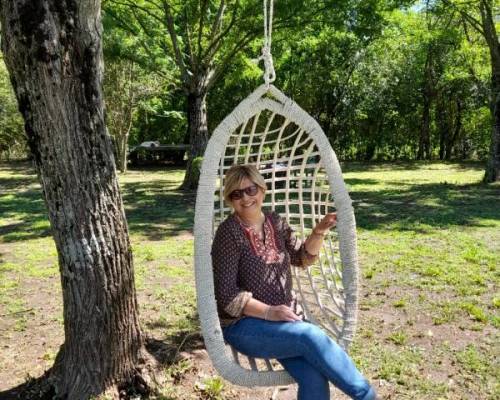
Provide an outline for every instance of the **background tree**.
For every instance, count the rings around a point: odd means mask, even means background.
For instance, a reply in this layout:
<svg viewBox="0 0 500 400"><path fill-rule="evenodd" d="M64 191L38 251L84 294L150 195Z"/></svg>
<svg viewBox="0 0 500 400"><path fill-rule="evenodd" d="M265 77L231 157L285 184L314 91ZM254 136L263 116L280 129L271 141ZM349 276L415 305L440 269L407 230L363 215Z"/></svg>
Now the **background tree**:
<svg viewBox="0 0 500 400"><path fill-rule="evenodd" d="M102 90L102 63L100 1L17 0L0 3L0 19L2 27L2 48L25 124L26 134L41 185L58 254L63 296L65 341L59 352L49 375L54 397L77 400L90 398L107 390L117 399L117 387L141 379L139 368L146 355L138 319L132 256L122 202L116 177L111 140L105 129Z"/></svg>
<svg viewBox="0 0 500 400"><path fill-rule="evenodd" d="M469 158L485 160L493 148L489 95L491 91L491 56L484 37L459 11L460 2L448 7L440 7L441 2L422 2L409 8L402 3L383 0L360 1L344 0L339 2L319 1L307 5L317 14L309 14L302 3L289 0L278 2L275 16L276 28L273 35L273 55L278 74L277 83L319 121L342 159L379 160L424 158L429 159ZM104 29L105 64L110 71L131 62L135 71L133 83L125 84L122 75L109 74L105 83L109 106L108 115L114 114L113 105L128 104L124 97L129 86L149 94L135 105L128 142L131 146L150 139L172 144L189 142L188 100L166 23L162 24L147 12L154 9L151 0L133 3L127 0L105 0ZM261 45L261 3L256 0L240 0L238 7L243 10L253 4L253 13L247 21L260 33L235 55L208 92L205 101L208 133L212 130L231 109L262 81L257 61ZM186 25L190 28L191 40L197 31L200 2L171 2L178 42L190 75L193 70L186 55ZM222 60L223 54L241 38L238 18L213 58L214 67ZM221 2L207 2L204 30L208 29ZM227 2L222 24L226 27L236 2ZM463 11L480 21L479 8ZM108 125L113 136L119 123ZM205 47L209 35L208 30L201 38ZM111 89L119 81L123 83L120 90ZM159 89L151 96L151 84ZM127 121L127 117L116 117L116 121ZM164 15L157 6L156 17ZM4 138L12 136L0 131Z"/></svg>
<svg viewBox="0 0 500 400"><path fill-rule="evenodd" d="M129 138L134 122L137 118L139 108L150 98L160 91L160 82L155 76L148 75L133 61L125 59L117 59L111 60L109 57L106 66L106 73L104 83L104 89L106 104L106 114L109 131L113 138L117 164L119 170L124 174L127 170L127 158L129 145Z"/></svg>
<svg viewBox="0 0 500 400"><path fill-rule="evenodd" d="M470 44L463 32L460 19L446 15L428 15L434 10L409 10L391 11L381 34L362 51L346 90L344 98L337 109L336 120L342 122L335 127L342 135L342 141L336 144L343 159L379 159L384 160L417 158L419 150L428 158L448 157L469 158L483 158L489 142L489 133L485 126L485 101L484 88L488 86L489 73L486 49L478 43ZM424 113L423 89L429 78L433 96ZM421 137L424 121L426 126L428 150L423 151ZM430 18L441 23L425 23ZM446 152L440 146L447 146Z"/></svg>
<svg viewBox="0 0 500 400"><path fill-rule="evenodd" d="M490 105L492 125L491 136L490 151L485 171L484 182L491 182L500 181L500 41L497 31L498 15L500 15L500 6L492 0L475 0L471 1L453 0L442 0L442 5L458 13L463 20L465 30L468 26L480 33L487 45L489 51L491 70L491 96Z"/></svg>
<svg viewBox="0 0 500 400"><path fill-rule="evenodd" d="M242 9L240 2L229 2L230 12L226 11L228 4L224 1L217 2L207 1L189 1L178 4L163 0L159 1L141 1L113 0L106 3L106 12L125 30L134 35L145 37L141 44L147 52L154 53L160 48L166 58L174 60L179 72L178 81L186 97L187 115L187 135L190 148L183 188L190 189L197 187L196 172L193 168L193 160L203 155L208 139L206 100L208 91L220 76L236 53L254 38L257 31L241 32L243 26L249 28L248 20L260 10ZM234 31L239 25L240 27L241 38L237 39ZM243 20L247 20L247 24L242 24ZM255 26L251 22L250 27ZM227 39L231 34L231 40Z"/></svg>
<svg viewBox="0 0 500 400"><path fill-rule="evenodd" d="M114 140L115 157L118 169L124 174L127 169L127 157L129 136L136 113L140 94L137 90L136 67L132 61L124 60L125 61L108 62L106 66L107 73L104 85L104 90L106 101L106 115L110 133Z"/></svg>
<svg viewBox="0 0 500 400"><path fill-rule="evenodd" d="M196 174L192 166L192 160L203 155L208 139L207 96L209 92L232 67L237 55L263 34L262 0L212 1L188 1L177 3L165 0L151 1L109 0L106 4L105 12L115 20L116 24L131 34L145 38L141 42L145 50L153 56L162 51L166 57L174 60L178 70L179 84L186 96L188 135L190 150L183 187L187 189L196 187ZM293 29L310 25L314 27L316 21L328 21L333 26L347 26L353 31L359 31L360 37L364 29L367 37L371 31L370 23L378 18L389 2L381 1L360 2L351 0L336 1L326 0L304 1L288 0L275 3L275 32L290 33ZM393 6L397 3L390 2Z"/></svg>
<svg viewBox="0 0 500 400"><path fill-rule="evenodd" d="M359 2L345 0L332 6L325 2L315 4L322 13L315 16L304 14L299 7L294 12L294 16L276 22L284 24L273 31L273 54L278 76L277 83L319 121L342 159L428 159L475 158L484 159L492 135L485 128L488 118L485 114L485 83L490 79L488 49L480 34L469 27L465 33L463 17L451 8L442 8L431 2L408 8L399 3L381 1ZM208 132L212 130L225 115L261 81L256 61L261 42L258 36L234 56L225 71L209 90L206 99ZM107 17L114 22L113 30L119 30L128 38L134 38L140 50L133 55L143 60L143 69L153 68L158 62L173 63L173 50L167 40L163 51L154 40L155 35L144 35L144 25L157 34L162 28L144 16L141 25L137 21L138 9L133 16L131 8L112 4ZM165 87L169 88L161 101L155 103L154 112L141 114L140 123L134 129L135 134L154 139L167 133L160 130L165 113L179 118L173 125L177 136L183 120L180 110L187 109L187 99L183 92L179 68L175 65L177 73ZM177 25L179 42L184 43L182 19L188 18L181 13ZM295 6L291 0L284 9L276 10L276 15L289 15L287 9ZM125 21L136 30L132 37L119 21ZM121 19L112 16L121 12ZM261 21L254 24L260 30ZM140 53L151 54L147 59ZM235 40L230 34L227 42ZM228 3L228 13L233 3ZM149 121L155 122L153 130Z"/></svg>
<svg viewBox="0 0 500 400"><path fill-rule="evenodd" d="M125 172L127 168L127 155L129 145L137 144L145 140L165 140L169 135L165 133L172 130L170 124L165 124L167 117L163 114L172 115L172 104L163 104L163 97L171 98L170 88L175 87L175 77L171 71L175 69L175 65L168 59L155 59L141 47L140 42L141 38L129 36L116 27L115 21L110 18L104 18L103 50L105 63L104 90L106 109L107 126L114 141L117 165L121 172ZM151 119L158 116L163 117L163 124L153 128ZM145 124L140 121L145 117ZM161 110L157 110L160 103Z"/></svg>
<svg viewBox="0 0 500 400"><path fill-rule="evenodd" d="M17 109L17 103L10 82L8 74L3 59L0 53L0 161L3 157L8 161L13 156L21 157L24 155L26 146L26 139L24 132L22 118Z"/></svg>

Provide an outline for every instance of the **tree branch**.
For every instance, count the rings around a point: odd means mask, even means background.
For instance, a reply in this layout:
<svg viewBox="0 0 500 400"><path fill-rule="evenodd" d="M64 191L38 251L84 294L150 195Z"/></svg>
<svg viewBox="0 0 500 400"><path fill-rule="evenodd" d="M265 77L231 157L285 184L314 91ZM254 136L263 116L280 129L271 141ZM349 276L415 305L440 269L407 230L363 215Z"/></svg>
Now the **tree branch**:
<svg viewBox="0 0 500 400"><path fill-rule="evenodd" d="M154 38L155 36L149 29L141 18L136 9L134 8L131 9L135 19L140 26L141 28L144 32L149 38Z"/></svg>
<svg viewBox="0 0 500 400"><path fill-rule="evenodd" d="M108 9L107 14L117 23L120 28L136 37L138 41L141 46L151 59L153 59L156 57L152 51L147 43L143 40L139 39L140 37L139 32L134 29L128 24L126 23L118 16L112 11ZM171 79L171 76L162 71L158 67L153 66L153 70L161 77L167 79ZM145 65L140 59L132 57L128 54L122 57L137 63L140 65ZM163 49L164 44L160 43Z"/></svg>
<svg viewBox="0 0 500 400"><path fill-rule="evenodd" d="M211 28L210 37L213 38L216 34L222 22L223 15L226 7L225 5L225 1L221 0L217 14Z"/></svg>
<svg viewBox="0 0 500 400"><path fill-rule="evenodd" d="M480 21L475 18L460 7L448 0L442 0L444 4L451 7L461 14L461 16L475 29L482 35L484 36L485 35L484 28Z"/></svg>
<svg viewBox="0 0 500 400"><path fill-rule="evenodd" d="M236 17L239 6L239 0L238 0L235 5L233 9L233 13L232 14L231 19L227 27L217 35L213 36L212 34L210 42L205 52L202 56L202 61L207 64L209 64L214 56L220 48L222 44L223 40L229 33L233 27L236 21Z"/></svg>
<svg viewBox="0 0 500 400"><path fill-rule="evenodd" d="M484 29L484 35L487 42L491 50L492 49L499 46L498 36L496 32L495 25L493 18L492 12L491 5L486 3L484 0L481 0L479 8L481 16L482 21L482 25ZM500 56L498 53L497 56Z"/></svg>
<svg viewBox="0 0 500 400"><path fill-rule="evenodd" d="M199 0L201 1L200 8L200 14L198 30L197 49L197 59L201 61L202 45L202 37L204 26L205 17L208 4L208 0Z"/></svg>
<svg viewBox="0 0 500 400"><path fill-rule="evenodd" d="M194 55L192 45L191 36L189 28L188 16L187 12L187 8L184 8L185 25L186 43L186 49L190 62L190 68L194 70L196 69L197 65ZM192 72L196 73L196 70Z"/></svg>
<svg viewBox="0 0 500 400"><path fill-rule="evenodd" d="M145 0L147 3L152 5L156 7L158 10L163 12L163 8L161 4L156 2L157 1L149 0Z"/></svg>
<svg viewBox="0 0 500 400"><path fill-rule="evenodd" d="M241 39L237 43L227 54L215 68L214 71L207 84L207 87L210 88L214 85L233 59L236 54L241 50L246 47L249 43L255 39L258 34L257 32L247 32L245 36Z"/></svg>
<svg viewBox="0 0 500 400"><path fill-rule="evenodd" d="M180 48L175 30L174 22L169 3L165 0L162 1L166 18L167 26L174 50L176 63L180 69L183 82L187 85L190 79L190 75L187 69L183 59L182 53Z"/></svg>
<svg viewBox="0 0 500 400"><path fill-rule="evenodd" d="M113 0L109 1L114 4L119 5L130 8L131 10L135 9L139 10L143 12L152 18L156 20L162 24L163 26L164 22L164 21L158 16L150 10L144 7L140 6L133 2L127 1L123 2L115 0Z"/></svg>

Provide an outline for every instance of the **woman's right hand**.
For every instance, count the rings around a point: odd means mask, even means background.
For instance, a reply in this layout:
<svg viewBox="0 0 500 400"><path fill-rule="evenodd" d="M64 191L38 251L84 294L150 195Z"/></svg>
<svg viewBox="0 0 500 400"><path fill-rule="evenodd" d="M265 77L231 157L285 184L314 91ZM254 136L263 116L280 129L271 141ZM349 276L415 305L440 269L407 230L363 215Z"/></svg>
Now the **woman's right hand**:
<svg viewBox="0 0 500 400"><path fill-rule="evenodd" d="M284 305L278 305L276 306L269 306L269 310L266 313L266 320L273 321L285 321L290 322L301 321L301 318L295 314L291 307Z"/></svg>

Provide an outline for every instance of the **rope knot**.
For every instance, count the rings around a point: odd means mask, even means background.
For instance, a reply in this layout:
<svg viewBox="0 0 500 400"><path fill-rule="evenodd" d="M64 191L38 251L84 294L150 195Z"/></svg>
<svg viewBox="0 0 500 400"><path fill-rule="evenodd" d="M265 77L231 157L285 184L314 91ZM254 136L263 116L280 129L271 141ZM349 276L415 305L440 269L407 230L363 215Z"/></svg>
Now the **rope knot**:
<svg viewBox="0 0 500 400"><path fill-rule="evenodd" d="M273 60L270 47L265 44L262 48L262 55L258 58L264 61L264 73L263 77L266 85L269 87L270 83L274 82L276 78L275 70L274 67Z"/></svg>
<svg viewBox="0 0 500 400"><path fill-rule="evenodd" d="M268 8L268 0L263 0L264 16L264 44L262 48L262 54L259 60L264 60L264 76L263 76L267 89L269 89L270 83L274 82L276 77L271 51L272 31L273 9L273 0L269 0L269 11Z"/></svg>

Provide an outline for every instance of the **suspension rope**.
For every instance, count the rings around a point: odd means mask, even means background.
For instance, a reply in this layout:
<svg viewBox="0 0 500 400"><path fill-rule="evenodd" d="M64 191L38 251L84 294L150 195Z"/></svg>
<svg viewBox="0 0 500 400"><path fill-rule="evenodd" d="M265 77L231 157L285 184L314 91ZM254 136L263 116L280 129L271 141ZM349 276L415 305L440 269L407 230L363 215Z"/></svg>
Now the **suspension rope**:
<svg viewBox="0 0 500 400"><path fill-rule="evenodd" d="M268 5L268 0L263 0L264 16L264 43L262 49L262 54L258 59L264 61L264 73L263 77L266 85L268 88L270 85L276 78L272 56L271 51L272 30L273 10L273 6L274 0L269 0L269 8Z"/></svg>

